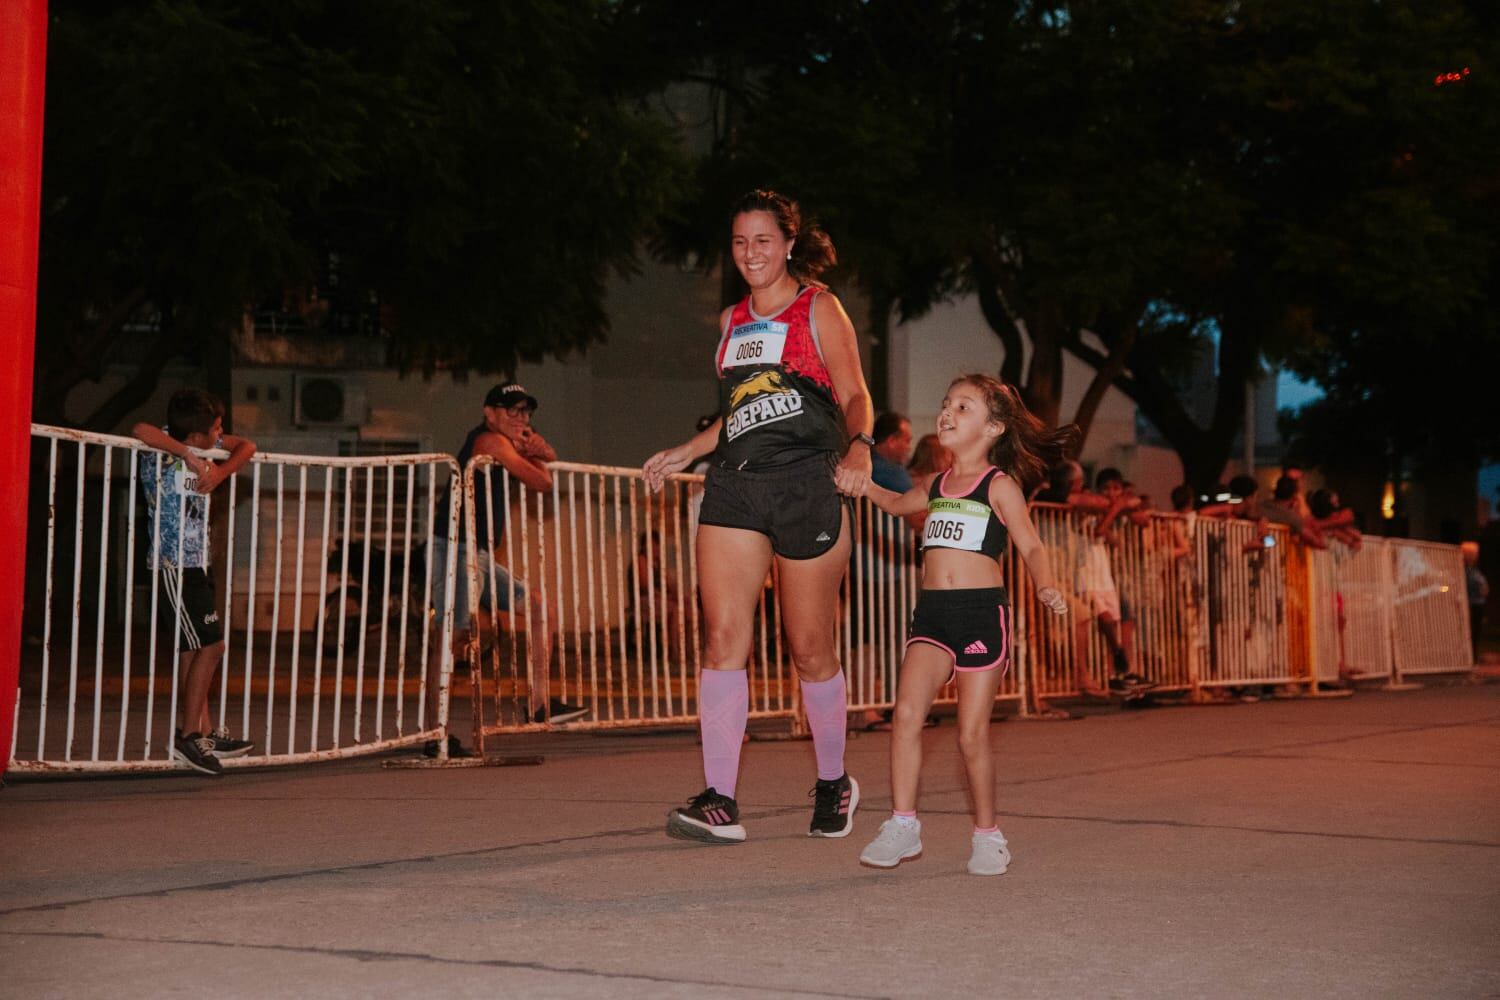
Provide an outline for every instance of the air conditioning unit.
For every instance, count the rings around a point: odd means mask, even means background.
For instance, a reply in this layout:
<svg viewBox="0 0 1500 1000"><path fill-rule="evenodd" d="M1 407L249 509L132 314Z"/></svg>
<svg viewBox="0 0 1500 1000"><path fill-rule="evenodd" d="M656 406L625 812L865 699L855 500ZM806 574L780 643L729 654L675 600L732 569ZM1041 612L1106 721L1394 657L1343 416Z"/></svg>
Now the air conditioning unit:
<svg viewBox="0 0 1500 1000"><path fill-rule="evenodd" d="M293 373L292 391L293 424L299 428L326 427L354 428L362 425L368 421L368 403L366 387L362 379L349 376Z"/></svg>

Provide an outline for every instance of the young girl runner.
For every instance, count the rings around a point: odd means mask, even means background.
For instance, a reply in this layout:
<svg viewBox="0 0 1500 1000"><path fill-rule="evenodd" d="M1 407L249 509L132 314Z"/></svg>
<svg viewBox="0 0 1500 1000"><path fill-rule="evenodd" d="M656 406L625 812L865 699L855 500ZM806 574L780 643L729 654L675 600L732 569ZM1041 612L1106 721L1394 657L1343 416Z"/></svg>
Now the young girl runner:
<svg viewBox="0 0 1500 1000"><path fill-rule="evenodd" d="M1055 587L1047 556L1029 516L1025 494L1076 431L1071 426L1050 431L1025 408L1014 388L984 374L965 375L951 384L937 420L939 441L953 452L954 464L944 473L926 478L903 495L871 484L865 493L877 506L896 517L927 511L924 533L923 587L911 620L894 715L891 768L893 814L859 858L864 865L890 869L922 852L916 805L922 754L922 724L940 688L957 677L959 738L974 807L974 829L968 871L979 876L1004 874L1011 856L995 821L993 770L989 733L991 711L1011 647L1011 619L999 562L1009 535L1026 563L1041 602L1057 615L1067 613L1066 599Z"/></svg>

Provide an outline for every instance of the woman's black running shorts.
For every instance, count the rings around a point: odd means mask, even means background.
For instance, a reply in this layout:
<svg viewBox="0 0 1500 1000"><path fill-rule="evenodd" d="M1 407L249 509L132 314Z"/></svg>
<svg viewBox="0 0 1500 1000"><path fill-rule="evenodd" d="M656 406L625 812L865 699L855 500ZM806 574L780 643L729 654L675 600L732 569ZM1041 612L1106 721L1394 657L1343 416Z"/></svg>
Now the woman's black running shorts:
<svg viewBox="0 0 1500 1000"><path fill-rule="evenodd" d="M837 457L824 451L775 468L751 471L717 466L710 468L705 477L704 495L699 518L699 524L757 531L768 537L777 556L795 560L815 558L831 549L840 537L843 503L832 478Z"/></svg>

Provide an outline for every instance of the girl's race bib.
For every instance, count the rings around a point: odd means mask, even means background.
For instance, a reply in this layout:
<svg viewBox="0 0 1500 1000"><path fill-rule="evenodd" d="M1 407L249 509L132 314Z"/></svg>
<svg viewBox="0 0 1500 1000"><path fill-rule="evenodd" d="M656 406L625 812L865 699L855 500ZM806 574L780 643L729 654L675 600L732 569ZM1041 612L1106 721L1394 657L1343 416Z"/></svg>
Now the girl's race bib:
<svg viewBox="0 0 1500 1000"><path fill-rule="evenodd" d="M974 551L981 551L991 509L986 504L967 499L936 498L929 501L927 518L924 528L924 547L943 547Z"/></svg>

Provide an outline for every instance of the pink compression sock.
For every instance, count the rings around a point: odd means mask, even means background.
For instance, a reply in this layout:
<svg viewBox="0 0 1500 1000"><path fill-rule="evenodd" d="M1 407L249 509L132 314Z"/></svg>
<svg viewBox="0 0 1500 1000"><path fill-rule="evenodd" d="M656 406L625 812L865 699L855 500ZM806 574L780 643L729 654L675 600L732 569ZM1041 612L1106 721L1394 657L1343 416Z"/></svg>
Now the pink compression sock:
<svg viewBox="0 0 1500 1000"><path fill-rule="evenodd" d="M700 676L699 709L704 771L707 786L730 798L735 797L740 754L748 717L748 686L746 669L736 670L703 670Z"/></svg>
<svg viewBox="0 0 1500 1000"><path fill-rule="evenodd" d="M805 712L813 737L817 762L818 779L826 781L838 779L844 775L844 758L847 730L847 703L845 679L841 670L831 678L820 682L800 681Z"/></svg>

